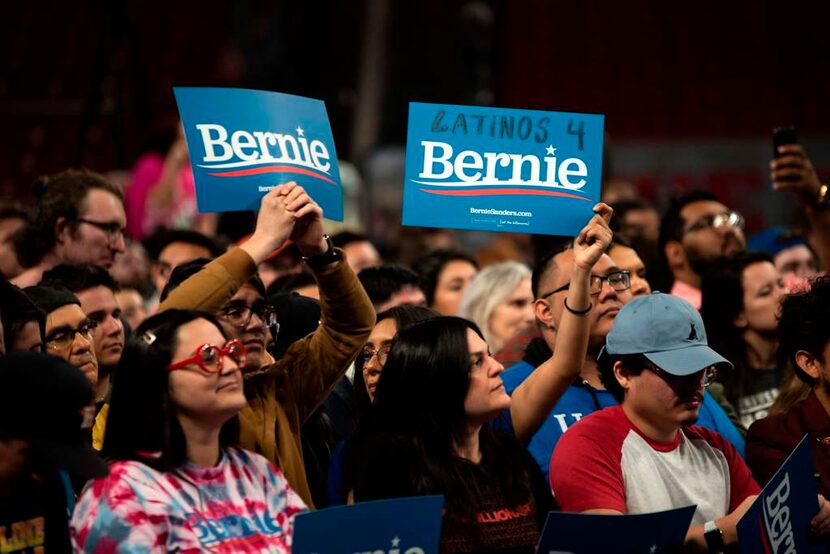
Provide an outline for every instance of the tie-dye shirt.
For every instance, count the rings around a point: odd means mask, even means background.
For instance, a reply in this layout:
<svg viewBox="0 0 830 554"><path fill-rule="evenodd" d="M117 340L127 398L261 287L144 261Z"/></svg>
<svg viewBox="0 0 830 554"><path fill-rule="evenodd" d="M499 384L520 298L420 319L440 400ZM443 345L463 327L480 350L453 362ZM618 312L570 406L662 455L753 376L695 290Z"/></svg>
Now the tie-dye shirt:
<svg viewBox="0 0 830 554"><path fill-rule="evenodd" d="M219 465L204 469L188 463L172 472L159 472L140 462L121 461L110 464L110 476L90 482L80 497L71 521L72 544L76 551L97 553L126 552L134 553L169 552L193 553L206 551L235 553L290 552L294 517L306 508L302 500L288 485L282 473L262 456L239 449L229 448L224 450Z"/></svg>

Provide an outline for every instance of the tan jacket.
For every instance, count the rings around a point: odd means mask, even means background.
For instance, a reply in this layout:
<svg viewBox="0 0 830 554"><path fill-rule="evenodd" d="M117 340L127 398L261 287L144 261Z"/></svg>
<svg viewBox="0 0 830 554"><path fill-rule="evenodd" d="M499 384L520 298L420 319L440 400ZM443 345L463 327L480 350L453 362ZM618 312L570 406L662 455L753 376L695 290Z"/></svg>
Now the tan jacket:
<svg viewBox="0 0 830 554"><path fill-rule="evenodd" d="M240 446L263 455L280 467L292 487L312 510L313 505L305 471L300 436L301 425L323 401L354 359L368 338L375 321L375 310L352 269L344 260L321 270L313 271L319 287L321 303L321 324L313 333L291 345L283 358L264 370L245 374L245 390L249 405L240 412L241 431ZM215 314L256 271L256 265L244 250L236 248L216 259L175 289L159 307L159 312L168 309L196 309Z"/></svg>

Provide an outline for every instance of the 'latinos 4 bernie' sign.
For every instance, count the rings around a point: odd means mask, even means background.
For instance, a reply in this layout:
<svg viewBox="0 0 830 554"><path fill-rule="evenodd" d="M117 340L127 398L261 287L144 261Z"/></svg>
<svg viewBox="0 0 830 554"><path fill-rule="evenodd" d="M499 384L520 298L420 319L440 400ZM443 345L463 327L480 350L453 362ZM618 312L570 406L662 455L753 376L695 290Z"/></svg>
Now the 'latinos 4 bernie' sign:
<svg viewBox="0 0 830 554"><path fill-rule="evenodd" d="M291 181L298 182L321 207L326 218L343 221L342 189L334 143L324 103L319 100L272 92L241 89L175 87L174 91L185 133L196 186L197 204L200 212L214 212L258 209L261 197L277 185Z"/></svg>
<svg viewBox="0 0 830 554"><path fill-rule="evenodd" d="M558 235L576 235L592 216L592 207L599 201L601 190L604 115L417 103L410 103L403 208L403 225Z"/></svg>

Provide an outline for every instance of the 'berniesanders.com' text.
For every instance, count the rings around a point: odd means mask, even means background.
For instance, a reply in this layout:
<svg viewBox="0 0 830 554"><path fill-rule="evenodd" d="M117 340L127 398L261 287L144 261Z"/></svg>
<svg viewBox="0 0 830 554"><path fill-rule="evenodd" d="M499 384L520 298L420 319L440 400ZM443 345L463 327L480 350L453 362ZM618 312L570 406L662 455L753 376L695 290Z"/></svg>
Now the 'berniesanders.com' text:
<svg viewBox="0 0 830 554"><path fill-rule="evenodd" d="M534 213L530 212L518 211L507 210L487 209L483 209L471 207L469 212L472 214L497 215L503 216L524 217L532 218Z"/></svg>

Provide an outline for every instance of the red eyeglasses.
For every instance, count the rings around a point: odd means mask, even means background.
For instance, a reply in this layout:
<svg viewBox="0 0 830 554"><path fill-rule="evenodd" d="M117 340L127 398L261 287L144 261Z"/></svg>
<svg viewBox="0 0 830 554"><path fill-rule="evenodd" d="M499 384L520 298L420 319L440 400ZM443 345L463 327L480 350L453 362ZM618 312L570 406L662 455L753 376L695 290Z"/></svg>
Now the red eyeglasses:
<svg viewBox="0 0 830 554"><path fill-rule="evenodd" d="M237 339L229 340L222 348L212 344L206 343L199 346L191 357L169 365L167 369L171 371L183 368L190 364L196 364L204 371L210 373L217 373L223 370L223 360L225 356L230 357L239 366L244 366L247 352L243 343Z"/></svg>

